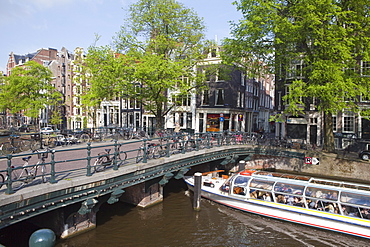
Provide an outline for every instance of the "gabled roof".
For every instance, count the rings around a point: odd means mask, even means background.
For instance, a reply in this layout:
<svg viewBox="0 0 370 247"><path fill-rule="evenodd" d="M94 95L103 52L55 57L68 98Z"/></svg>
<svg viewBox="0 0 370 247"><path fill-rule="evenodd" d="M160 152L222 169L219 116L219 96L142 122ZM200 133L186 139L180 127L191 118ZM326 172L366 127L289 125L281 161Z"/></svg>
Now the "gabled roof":
<svg viewBox="0 0 370 247"><path fill-rule="evenodd" d="M19 55L13 54L15 60L15 64L20 64L21 61L22 65L24 63L27 61L29 61L33 59L37 53L38 52L33 52L35 53L31 53L24 55Z"/></svg>

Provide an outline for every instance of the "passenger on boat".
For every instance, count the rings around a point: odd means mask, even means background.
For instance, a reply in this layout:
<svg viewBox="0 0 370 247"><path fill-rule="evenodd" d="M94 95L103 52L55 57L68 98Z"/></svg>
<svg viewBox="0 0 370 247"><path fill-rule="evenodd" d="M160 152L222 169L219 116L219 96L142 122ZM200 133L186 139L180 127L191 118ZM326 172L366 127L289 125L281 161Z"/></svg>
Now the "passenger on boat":
<svg viewBox="0 0 370 247"><path fill-rule="evenodd" d="M294 202L295 200L293 196L287 196L286 200L288 205L294 205Z"/></svg>
<svg viewBox="0 0 370 247"><path fill-rule="evenodd" d="M370 214L368 209L364 209L364 207L361 211L362 218L369 219L370 219Z"/></svg>
<svg viewBox="0 0 370 247"><path fill-rule="evenodd" d="M276 199L277 197L277 202L280 203L286 204L286 200L284 195L277 195Z"/></svg>
<svg viewBox="0 0 370 247"><path fill-rule="evenodd" d="M333 204L331 203L330 203L326 206L325 207L326 211L328 211L330 213L335 213L335 209Z"/></svg>
<svg viewBox="0 0 370 247"><path fill-rule="evenodd" d="M250 193L250 197L253 198L257 199L258 193L259 192L255 190Z"/></svg>
<svg viewBox="0 0 370 247"><path fill-rule="evenodd" d="M296 206L300 207L304 207L304 202L303 204L302 198L296 197L294 197L294 200L293 205Z"/></svg>
<svg viewBox="0 0 370 247"><path fill-rule="evenodd" d="M263 196L263 200L268 201L270 201L271 203L272 199L270 193L265 193Z"/></svg>
<svg viewBox="0 0 370 247"><path fill-rule="evenodd" d="M317 192L316 190L316 194L315 197L318 198L322 198L323 193L321 192L323 191L318 190Z"/></svg>
<svg viewBox="0 0 370 247"><path fill-rule="evenodd" d="M244 190L244 188L240 187L234 187L233 194L234 192L234 194L245 195Z"/></svg>
<svg viewBox="0 0 370 247"><path fill-rule="evenodd" d="M315 200L311 200L308 205L309 208L313 209L317 209L317 204L318 206L317 202L319 201Z"/></svg>
<svg viewBox="0 0 370 247"><path fill-rule="evenodd" d="M337 200L338 199L338 195L337 192L333 192L333 194L328 194L330 195L329 198L329 199L333 200Z"/></svg>
<svg viewBox="0 0 370 247"><path fill-rule="evenodd" d="M341 206L343 215L349 215L349 214L345 205L343 205Z"/></svg>

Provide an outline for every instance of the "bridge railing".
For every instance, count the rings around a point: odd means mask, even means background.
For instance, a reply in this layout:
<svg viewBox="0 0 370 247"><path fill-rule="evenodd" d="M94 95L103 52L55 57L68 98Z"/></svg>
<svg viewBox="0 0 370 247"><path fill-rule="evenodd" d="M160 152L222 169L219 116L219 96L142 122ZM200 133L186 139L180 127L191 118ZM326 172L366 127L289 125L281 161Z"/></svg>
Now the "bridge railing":
<svg viewBox="0 0 370 247"><path fill-rule="evenodd" d="M162 157L169 157L173 155L219 146L230 145L268 145L258 140L263 138L251 133L235 132L222 132L220 133L198 133L194 134L188 133L184 133L176 135L165 135L154 138L148 139L124 141L113 140L109 142L101 143L85 143L78 146L67 148L44 149L42 152L44 156L38 154L38 160L32 159L38 153L25 153L11 154L0 157L0 193L12 194L22 187L25 186L37 185L43 182L56 183L64 179L68 180L74 177L89 176L94 176L98 171L104 169L97 169L96 161L102 158L101 168L116 170L123 166L139 162L145 163L150 159L154 159ZM118 157L127 157L123 162ZM27 164L24 159L29 160Z"/></svg>

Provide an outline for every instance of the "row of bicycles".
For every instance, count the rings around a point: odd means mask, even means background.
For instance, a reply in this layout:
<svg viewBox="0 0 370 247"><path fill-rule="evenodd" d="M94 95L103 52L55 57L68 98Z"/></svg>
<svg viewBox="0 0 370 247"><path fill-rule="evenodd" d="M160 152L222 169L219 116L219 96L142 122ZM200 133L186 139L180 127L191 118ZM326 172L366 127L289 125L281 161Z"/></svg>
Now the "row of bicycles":
<svg viewBox="0 0 370 247"><path fill-rule="evenodd" d="M183 152L184 151L189 151L202 149L213 146L213 142L210 135L202 135L195 138L188 134L171 135L169 133L167 136L163 136L152 141L148 137L148 141L144 141L137 150L136 156L134 158L136 163L142 162L145 159L149 160L152 159L157 159L165 156ZM105 149L104 152L99 153L97 158L93 163L92 167L95 172L99 172L103 171L109 167L113 167L116 165L117 168L124 164L128 158L127 152L121 150L122 143L115 145L115 150L109 149Z"/></svg>
<svg viewBox="0 0 370 247"><path fill-rule="evenodd" d="M30 164L30 159L31 161L32 156L23 157L22 159L24 163L23 165L19 166L12 165L11 168L12 169L10 178L8 172L5 176L0 173L0 190L8 181L12 181L11 185L13 190L17 190L21 188L25 185L33 182L36 178L41 180L43 183L47 183L47 174L48 174L45 162L48 157L49 152L50 153L54 151L50 149L43 150L36 150L32 152L38 156L38 161L34 164Z"/></svg>

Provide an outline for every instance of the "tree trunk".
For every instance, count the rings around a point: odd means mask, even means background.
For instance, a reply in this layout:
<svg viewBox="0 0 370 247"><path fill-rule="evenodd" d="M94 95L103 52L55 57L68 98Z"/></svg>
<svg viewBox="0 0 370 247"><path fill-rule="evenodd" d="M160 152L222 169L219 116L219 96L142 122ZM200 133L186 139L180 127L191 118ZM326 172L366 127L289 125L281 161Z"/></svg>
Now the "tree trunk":
<svg viewBox="0 0 370 247"><path fill-rule="evenodd" d="M333 128L333 124L332 115L333 114L324 112L324 143L323 150L329 152L335 152L334 137Z"/></svg>

